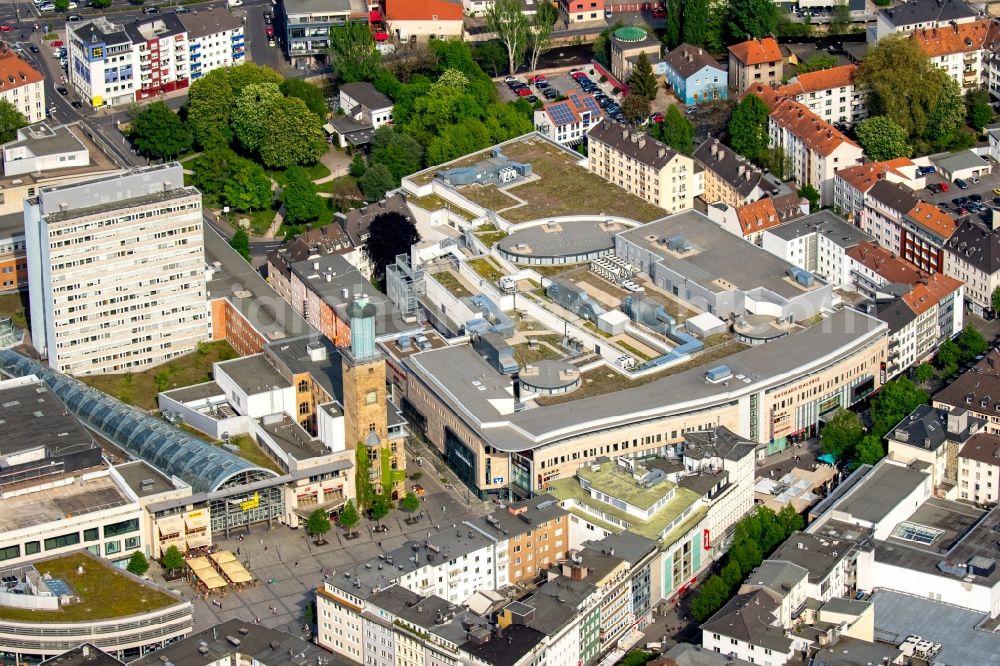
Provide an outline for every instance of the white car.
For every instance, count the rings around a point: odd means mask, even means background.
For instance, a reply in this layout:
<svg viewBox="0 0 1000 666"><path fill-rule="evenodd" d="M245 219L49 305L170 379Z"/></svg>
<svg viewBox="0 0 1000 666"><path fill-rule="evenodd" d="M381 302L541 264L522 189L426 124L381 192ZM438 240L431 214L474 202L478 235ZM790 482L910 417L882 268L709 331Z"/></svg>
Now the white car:
<svg viewBox="0 0 1000 666"><path fill-rule="evenodd" d="M227 6L230 7L239 7L243 5L243 1L241 0L227 0Z"/></svg>
<svg viewBox="0 0 1000 666"><path fill-rule="evenodd" d="M44 12L55 11L56 9L54 3L48 2L39 6L39 11Z"/></svg>

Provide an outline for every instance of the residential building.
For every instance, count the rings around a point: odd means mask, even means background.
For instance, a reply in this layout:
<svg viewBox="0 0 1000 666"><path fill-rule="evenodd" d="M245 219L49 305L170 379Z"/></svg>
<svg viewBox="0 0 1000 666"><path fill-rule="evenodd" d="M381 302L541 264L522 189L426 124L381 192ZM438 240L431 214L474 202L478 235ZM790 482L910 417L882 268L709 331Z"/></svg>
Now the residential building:
<svg viewBox="0 0 1000 666"><path fill-rule="evenodd" d="M939 207L928 202L919 201L901 220L899 248L900 256L909 261L921 269L931 273L944 273L944 247L957 228L957 224L954 218Z"/></svg>
<svg viewBox="0 0 1000 666"><path fill-rule="evenodd" d="M1000 435L982 432L971 436L960 449L957 456L958 470L958 481L963 484L958 496L962 499L968 500L980 505L996 505L1000 500Z"/></svg>
<svg viewBox="0 0 1000 666"><path fill-rule="evenodd" d="M639 56L645 54L653 68L654 74L662 75L666 72L664 60L661 55L662 51L662 44L655 36L651 36L642 28L635 26L625 26L613 31L611 38L611 72L620 81L627 81ZM593 3L595 0L584 0L584 4ZM572 3L579 3L581 0L567 0Z"/></svg>
<svg viewBox="0 0 1000 666"><path fill-rule="evenodd" d="M23 201L44 187L77 182L117 172L115 165L75 124L53 127L40 123L17 130L16 138L3 146L3 174L0 178L0 293L28 288L28 271L24 232Z"/></svg>
<svg viewBox="0 0 1000 666"><path fill-rule="evenodd" d="M278 248L268 251L267 258L268 262L267 281L273 290L286 302L291 303L291 265L298 262L323 256L333 253L346 253L352 250L351 243L342 227L336 224L329 224L316 229L310 229L297 236L291 241Z"/></svg>
<svg viewBox="0 0 1000 666"><path fill-rule="evenodd" d="M797 648L801 649L805 642L790 635L778 624L777 613L780 607L781 595L765 589L757 589L752 591L739 593L702 625L702 645L707 650L723 652L736 658L763 664L784 664L790 660Z"/></svg>
<svg viewBox="0 0 1000 666"><path fill-rule="evenodd" d="M756 201L766 195L778 195L781 191L781 182L714 138L710 138L696 148L693 157L704 170L704 184L702 198L708 204L720 202L734 208Z"/></svg>
<svg viewBox="0 0 1000 666"><path fill-rule="evenodd" d="M592 21L603 21L606 0L559 0L559 7L561 15L568 24L589 22Z"/></svg>
<svg viewBox="0 0 1000 666"><path fill-rule="evenodd" d="M462 39L464 33L463 28L464 15L461 0L383 0L384 12L389 34L401 41L425 41L431 39Z"/></svg>
<svg viewBox="0 0 1000 666"><path fill-rule="evenodd" d="M244 24L240 17L221 7L216 8L211 7L195 11L177 15L187 32L190 66L190 77L192 82L215 69L243 64L246 60L246 50L244 38Z"/></svg>
<svg viewBox="0 0 1000 666"><path fill-rule="evenodd" d="M870 236L830 211L823 210L811 215L801 217L767 229L763 232L761 246L766 251L819 277L836 287L853 284L848 252L862 243L871 240Z"/></svg>
<svg viewBox="0 0 1000 666"><path fill-rule="evenodd" d="M46 118L47 108L43 82L44 76L16 53L10 49L7 43L1 43L0 48L0 98L7 101L22 114L29 124L40 122Z"/></svg>
<svg viewBox="0 0 1000 666"><path fill-rule="evenodd" d="M294 65L315 62L318 56L325 57L329 49L329 35L332 28L346 25L349 22L368 22L370 6L367 0L287 0L281 3L281 11L283 15L284 39L286 54Z"/></svg>
<svg viewBox="0 0 1000 666"><path fill-rule="evenodd" d="M808 201L798 196L794 190L778 196L769 196L733 208L721 203L711 205L706 209L707 216L728 231L756 245L761 245L764 232L808 214L809 206ZM788 189L784 185L781 189Z"/></svg>
<svg viewBox="0 0 1000 666"><path fill-rule="evenodd" d="M226 663L250 663L261 666L274 666L316 664L328 664L332 666L346 666L351 663L335 657L303 638L251 621L234 618L205 629L149 653L130 663L136 666L159 666L166 663L211 666Z"/></svg>
<svg viewBox="0 0 1000 666"><path fill-rule="evenodd" d="M507 566L506 579L511 585L535 578L541 572L567 559L570 547L570 514L558 504L554 496L543 494L521 502L512 503L505 508L467 522L475 529L501 545L506 544L507 552L497 551L497 567Z"/></svg>
<svg viewBox="0 0 1000 666"><path fill-rule="evenodd" d="M1000 123L994 123L986 127L988 136L989 156L993 161L1000 161ZM998 83L996 95L1000 95L1000 82ZM1000 71L998 71L998 82L1000 79Z"/></svg>
<svg viewBox="0 0 1000 666"><path fill-rule="evenodd" d="M964 91L974 90L988 84L988 61L1000 36L1000 26L991 18L987 17L967 22L953 22L948 25L920 29L913 31L911 37L936 67L944 71Z"/></svg>
<svg viewBox="0 0 1000 666"><path fill-rule="evenodd" d="M727 72L705 49L687 44L681 44L667 54L665 58L667 82L680 102L687 105L728 98Z"/></svg>
<svg viewBox="0 0 1000 666"><path fill-rule="evenodd" d="M344 231L353 249L343 253L344 257L367 278L371 277L372 268L364 251L369 235L369 228L373 220L378 216L384 213L398 213L415 222L413 214L402 195L397 193L389 196L385 199L359 208L353 208L345 212L338 212L334 214L334 219Z"/></svg>
<svg viewBox="0 0 1000 666"><path fill-rule="evenodd" d="M924 188L924 178L917 176L915 164L909 158L897 158L893 160L880 162L869 162L839 169L835 172L834 191L834 207L849 221L860 227L864 210L866 206L868 193L875 184L881 180L886 180L892 183L903 184L915 191Z"/></svg>
<svg viewBox="0 0 1000 666"><path fill-rule="evenodd" d="M959 224L944 246L944 273L965 283L966 306L974 313L980 316L989 313L993 314L992 295L1000 285L1000 233L996 224L986 225L968 218Z"/></svg>
<svg viewBox="0 0 1000 666"><path fill-rule="evenodd" d="M986 424L985 430L992 434L1000 434L1000 365L1000 351L993 349L986 353L983 359L977 361L973 367L965 372L933 396L932 405L950 410L963 409L968 411L972 416L985 420Z"/></svg>
<svg viewBox="0 0 1000 666"><path fill-rule="evenodd" d="M972 22L979 18L977 10L963 0L918 0L879 10L875 30L868 33L868 41L873 42L892 34L910 34L917 30L934 29L942 30L951 28L954 23L960 25Z"/></svg>
<svg viewBox="0 0 1000 666"><path fill-rule="evenodd" d="M694 645L687 643L677 643L663 654L662 658L648 662L655 666L750 666L752 662L747 661L725 654L704 649L699 645Z"/></svg>
<svg viewBox="0 0 1000 666"><path fill-rule="evenodd" d="M865 198L865 207L856 223L863 230L874 238L881 246L898 255L902 249L901 239L903 218L916 207L919 201L911 189L903 185L886 180L879 180L868 191Z"/></svg>
<svg viewBox="0 0 1000 666"><path fill-rule="evenodd" d="M535 130L553 141L566 145L573 145L581 142L593 126L600 122L603 116L602 111L593 96L580 94L571 90L564 101L547 102L542 109L534 111L534 122Z"/></svg>
<svg viewBox="0 0 1000 666"><path fill-rule="evenodd" d="M855 85L856 65L848 64L808 73L798 74L778 89L780 93L804 105L826 123L850 126L867 117L867 108L864 91Z"/></svg>
<svg viewBox="0 0 1000 666"><path fill-rule="evenodd" d="M791 162L791 174L800 186L811 185L821 194L820 203L825 206L833 203L835 173L839 169L861 163L863 151L860 146L811 111L805 105L779 96L771 98L768 128L772 146L782 148Z"/></svg>
<svg viewBox="0 0 1000 666"><path fill-rule="evenodd" d="M694 195L693 180L694 168L692 159L643 133L637 132L625 125L606 121L595 125L588 134L588 168L608 181L671 213L692 208Z"/></svg>
<svg viewBox="0 0 1000 666"><path fill-rule="evenodd" d="M339 107L348 116L361 123L374 129L393 123L393 101L381 93L370 83L362 81L343 84L339 91Z"/></svg>
<svg viewBox="0 0 1000 666"><path fill-rule="evenodd" d="M907 416L886 435L888 458L910 466L916 461L928 464L935 496L957 500L959 475L959 452L985 425L985 421L970 415L968 411L962 409L946 410L921 404Z"/></svg>
<svg viewBox="0 0 1000 666"><path fill-rule="evenodd" d="M173 163L75 185L47 188L25 203L25 227L32 320L32 343L54 369L71 374L100 374L156 365L190 351L211 335L206 302L201 195L196 189L184 186L181 165ZM121 247L127 240L134 244L122 251Z"/></svg>
<svg viewBox="0 0 1000 666"><path fill-rule="evenodd" d="M779 85L783 78L783 57L776 41L772 36L759 39L754 39L729 46L728 77L728 87L740 94L755 84L770 85Z"/></svg>

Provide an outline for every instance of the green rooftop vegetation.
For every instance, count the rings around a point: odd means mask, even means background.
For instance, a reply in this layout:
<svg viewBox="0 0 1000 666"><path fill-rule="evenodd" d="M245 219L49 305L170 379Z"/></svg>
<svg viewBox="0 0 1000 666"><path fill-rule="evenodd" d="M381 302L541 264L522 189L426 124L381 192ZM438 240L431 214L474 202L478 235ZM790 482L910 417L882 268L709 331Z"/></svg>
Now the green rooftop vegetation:
<svg viewBox="0 0 1000 666"><path fill-rule="evenodd" d="M496 282L504 275L491 259L485 258L478 258L468 262L469 267L482 277L492 282Z"/></svg>
<svg viewBox="0 0 1000 666"><path fill-rule="evenodd" d="M76 603L65 605L58 610L31 610L0 606L0 618L13 621L38 622L77 622L118 618L159 609L182 602L149 584L143 584L107 563L99 561L81 552L38 562L36 568L42 574L48 574L69 584L81 600ZM76 573L81 565L84 569L82 574Z"/></svg>
<svg viewBox="0 0 1000 666"><path fill-rule="evenodd" d="M461 298L473 295L458 279L454 274L447 270L444 270L433 274L430 276L437 281L442 286L455 296Z"/></svg>
<svg viewBox="0 0 1000 666"><path fill-rule="evenodd" d="M507 237L507 233L498 229L491 223L483 224L475 230L475 234L485 245L489 247Z"/></svg>
<svg viewBox="0 0 1000 666"><path fill-rule="evenodd" d="M449 210L468 221L474 220L476 216L471 212L444 199L435 193L421 197L412 197L408 199L408 203L414 204L421 208L430 211L445 209Z"/></svg>
<svg viewBox="0 0 1000 666"><path fill-rule="evenodd" d="M598 465L583 465L577 471L577 476L586 481L595 489L603 493L625 502L642 510L647 510L677 486L671 481L664 479L647 489L639 485L634 477L615 462L608 462ZM644 475L643 467L636 470ZM600 467L595 471L594 466Z"/></svg>

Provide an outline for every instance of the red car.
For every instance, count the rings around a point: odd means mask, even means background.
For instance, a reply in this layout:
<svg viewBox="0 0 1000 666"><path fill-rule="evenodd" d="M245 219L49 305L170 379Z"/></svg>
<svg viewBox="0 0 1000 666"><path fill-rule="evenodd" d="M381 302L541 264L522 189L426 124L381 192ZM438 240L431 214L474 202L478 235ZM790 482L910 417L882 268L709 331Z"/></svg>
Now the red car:
<svg viewBox="0 0 1000 666"><path fill-rule="evenodd" d="M0 25L0 32L9 32L13 30L12 26L8 24L2 24L4 25Z"/></svg>
<svg viewBox="0 0 1000 666"><path fill-rule="evenodd" d="M661 18L665 17L665 11L663 7L657 6L651 10L651 13L654 18Z"/></svg>
<svg viewBox="0 0 1000 666"><path fill-rule="evenodd" d="M663 123L665 118L662 113L657 112L650 116L650 120L655 123Z"/></svg>
<svg viewBox="0 0 1000 666"><path fill-rule="evenodd" d="M527 97L533 94L529 88L525 87L520 89L516 91L519 97Z"/></svg>
<svg viewBox="0 0 1000 666"><path fill-rule="evenodd" d="M274 28L271 26L266 26L265 31L267 37L269 38L273 38L274 36Z"/></svg>
<svg viewBox="0 0 1000 666"><path fill-rule="evenodd" d="M531 83L535 83L544 82L546 81L546 77L543 75L537 75L535 76L534 76L530 79Z"/></svg>
<svg viewBox="0 0 1000 666"><path fill-rule="evenodd" d="M586 73L582 71L576 70L578 71L574 71L570 72L570 76L575 79L586 78L588 78Z"/></svg>
<svg viewBox="0 0 1000 666"><path fill-rule="evenodd" d="M60 40L55 40L50 43L51 47L55 48L59 48L64 46L64 42Z"/></svg>

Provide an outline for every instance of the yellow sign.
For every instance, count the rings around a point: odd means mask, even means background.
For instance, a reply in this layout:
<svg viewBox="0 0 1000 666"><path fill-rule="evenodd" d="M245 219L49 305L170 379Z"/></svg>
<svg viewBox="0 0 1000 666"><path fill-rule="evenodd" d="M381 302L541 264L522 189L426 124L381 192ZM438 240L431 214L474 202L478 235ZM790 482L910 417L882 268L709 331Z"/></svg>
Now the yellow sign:
<svg viewBox="0 0 1000 666"><path fill-rule="evenodd" d="M190 512L186 514L186 518L191 519L202 517L203 513L202 511L196 511L194 512Z"/></svg>
<svg viewBox="0 0 1000 666"><path fill-rule="evenodd" d="M255 492L252 497L240 503L240 507L243 512L258 508L260 505L260 497L258 492Z"/></svg>

